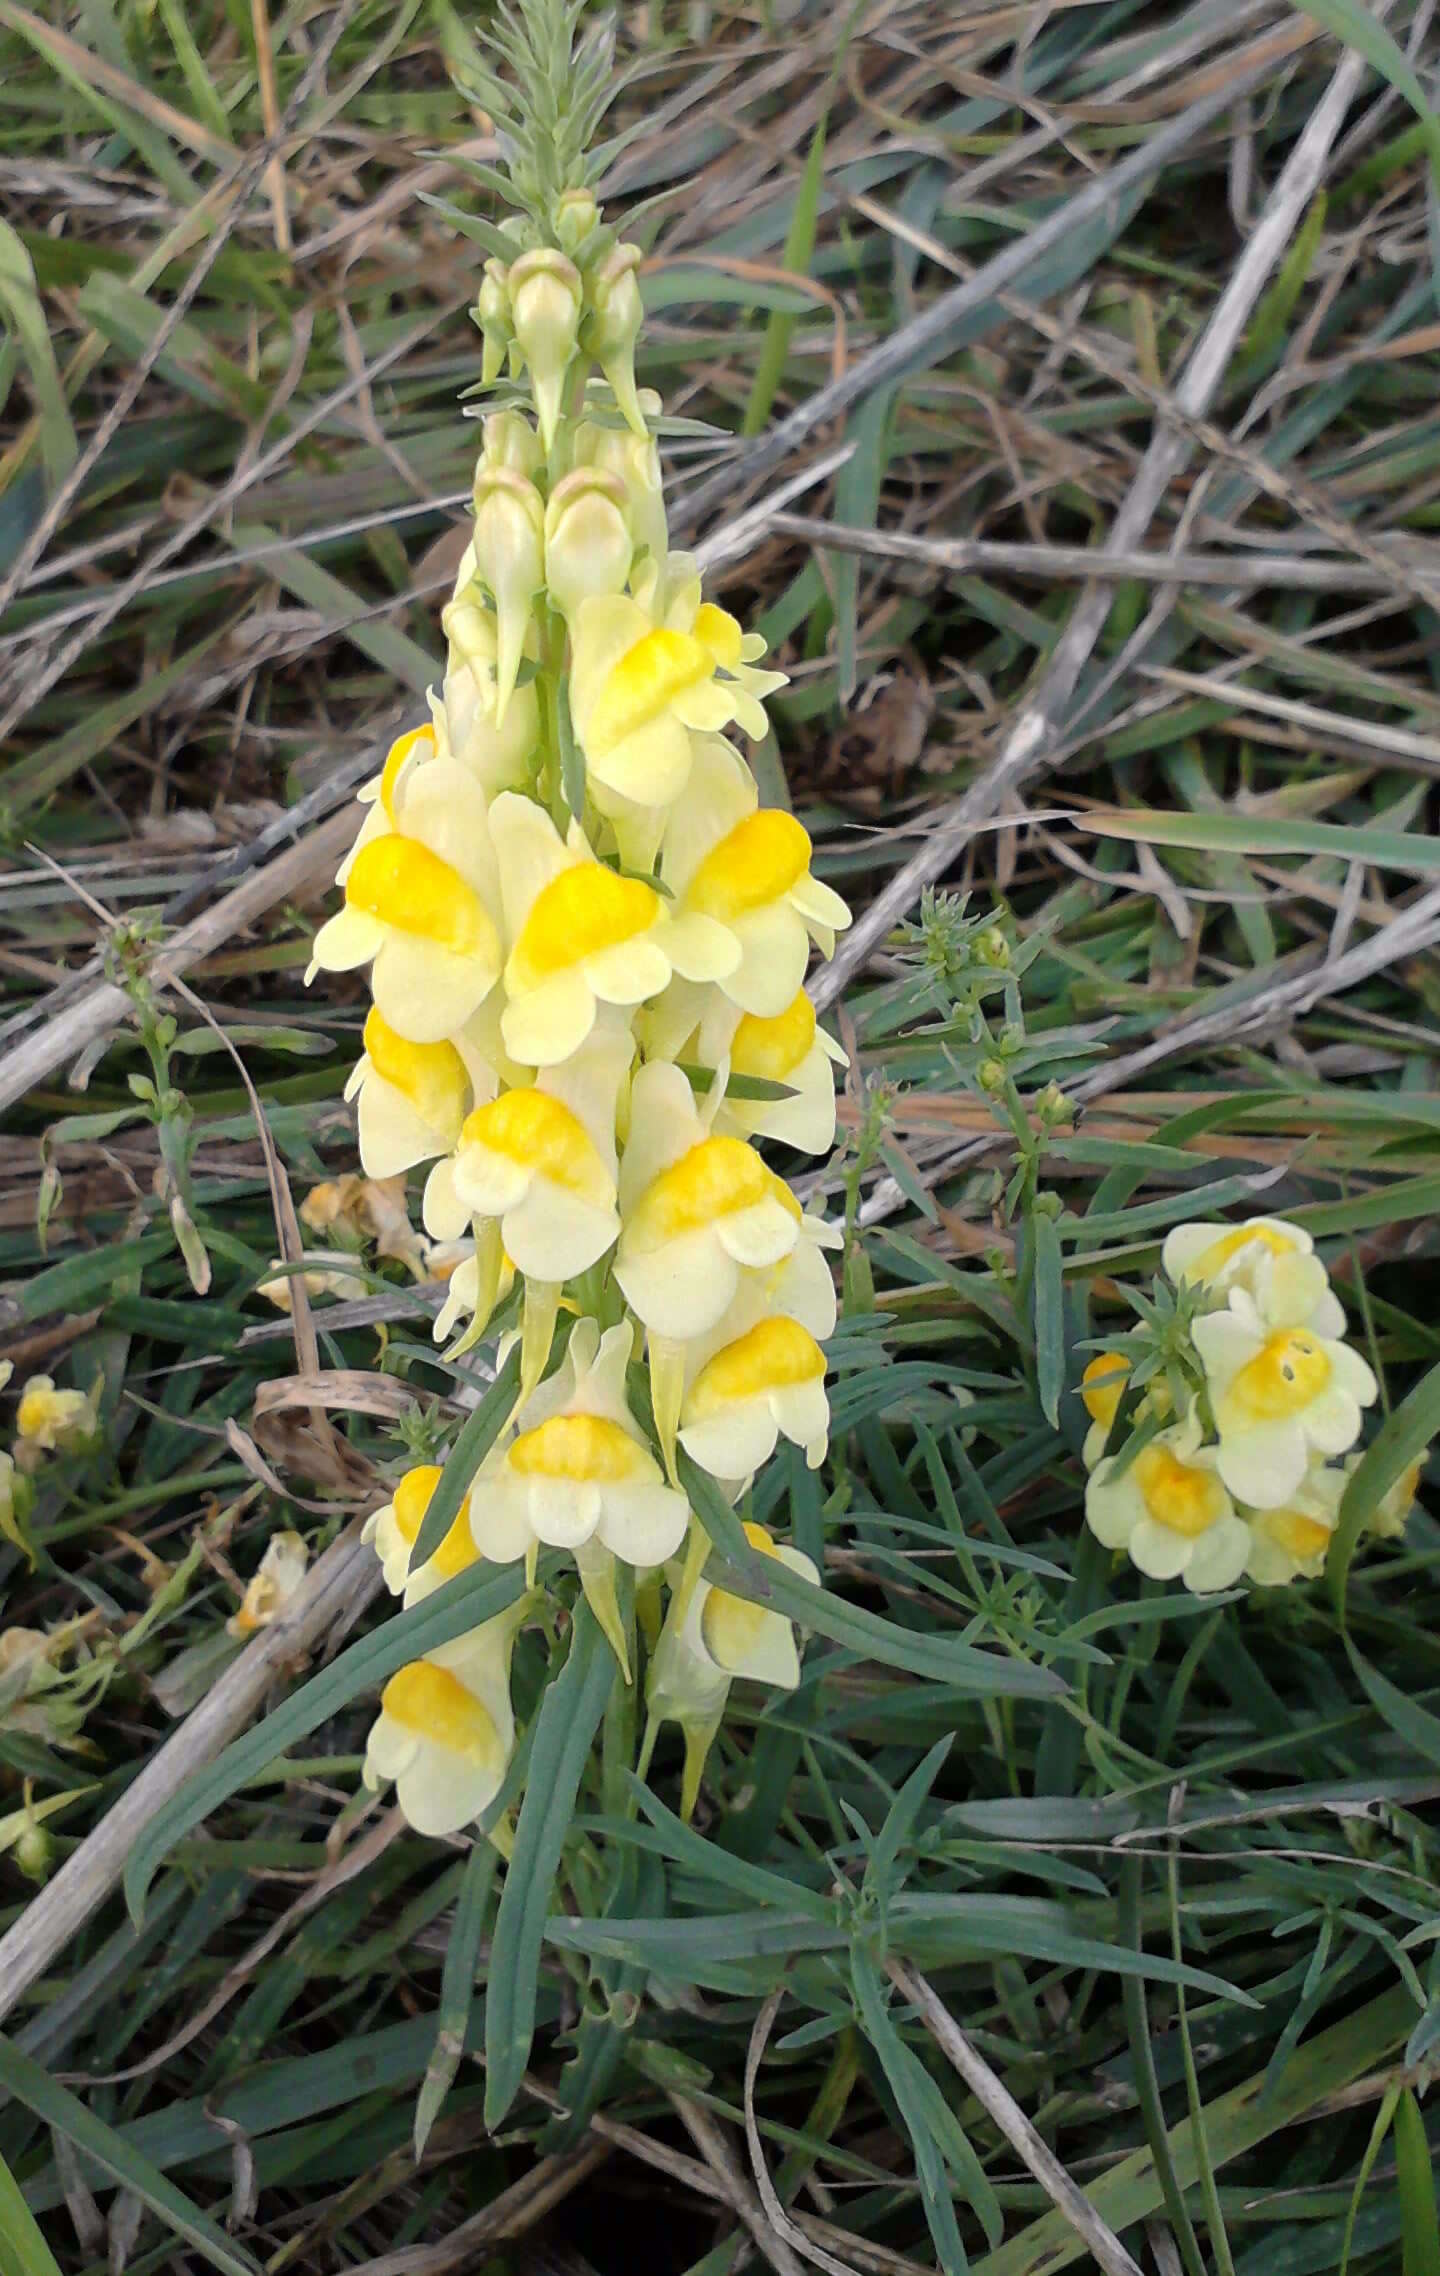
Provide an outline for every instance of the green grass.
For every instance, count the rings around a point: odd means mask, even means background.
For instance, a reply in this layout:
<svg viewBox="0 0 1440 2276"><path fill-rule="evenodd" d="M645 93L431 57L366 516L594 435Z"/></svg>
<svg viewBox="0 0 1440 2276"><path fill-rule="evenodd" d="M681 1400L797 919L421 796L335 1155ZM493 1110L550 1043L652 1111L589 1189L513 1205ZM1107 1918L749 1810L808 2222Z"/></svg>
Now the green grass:
<svg viewBox="0 0 1440 2276"><path fill-rule="evenodd" d="M356 2268L466 2231L471 2259L730 2276L766 2232L744 2126L801 2235L865 2276L939 2267L1013 2276L1090 2266L1085 2245L892 1984L890 1964L922 1974L1113 2232L1147 2270L1430 2276L1433 2244L1440 1672L1433 1517L1308 1586L1208 1603L1119 1572L1082 1528L1080 1369L1178 1220L1262 1208L1311 1227L1386 1388L1364 1482L1380 1486L1436 1424L1440 982L1428 943L1253 1033L1237 1020L1277 979L1368 941L1433 882L1434 613L1423 560L1385 593L1182 588L1139 663L1109 676L1153 593L1123 584L1023 830L983 829L950 875L1013 944L1015 987L984 999L1026 1099L1054 1079L1090 1104L1036 1138L1020 1217L1004 1214L1016 1144L980 1084L970 978L912 925L846 991L858 1072L826 1194L852 1222L826 1470L778 1462L756 1494L826 1571L797 1694L737 1699L688 1829L672 1732L639 1790L634 1737L575 1660L522 1764L555 1806L527 1821L513 1878L488 1846L424 1842L356 1799L376 1683L414 1644L472 1620L480 1581L401 1617L373 1611L275 1678L269 1710L134 1843L127 1873L4 2015L0 2051L0 2269ZM476 248L419 195L476 201L446 153L484 140L449 81L485 20L448 2L273 12L273 87L248 6L91 0L57 11L0 5L0 591L0 1069L119 920L111 967L144 974L143 913L190 914L298 798L318 826L427 686L475 439L457 399L478 374ZM654 67L619 112L649 122L618 168L617 204L658 192L642 374L676 412L759 434L1276 34L1268 81L1179 159L849 416L853 458L797 510L920 536L1099 544L1277 174L1335 71L1340 3L1246 17L1128 1L1026 16L987 0L854 14L802 6L627 14ZM0 1659L0 1828L32 1792L51 1869L81 1847L241 1649L224 1625L276 1530L328 1547L418 1432L447 1444L478 1378L435 1359L423 1290L371 1244L306 1341L257 1291L282 1247L273 1174L234 1046L295 1199L354 1166L344 1089L364 1010L358 983L302 990L318 884L214 942L149 1055L132 1029L38 1081L0 1135L0 1350L25 1374L104 1385L104 1452L47 1465L21 1538L0 1537L0 1628L69 1629L43 1686ZM1241 452L1200 447L1146 542L1335 551L1314 500L1375 544L1432 542L1439 442L1426 122L1370 78L1239 345L1210 415ZM997 751L1075 606L1073 581L900 564L763 532L715 581L791 672L761 777L811 828L821 869L862 905ZM684 446L672 477L731 469L721 521L753 502L742 459ZM0 1846L0 1935L45 1901ZM319 1364L324 1427L258 1393ZM516 1652L520 1706L533 1716L550 1661L534 1632ZM110 416L115 431L37 548L41 518ZM135 1090L158 1055L176 1099L159 1121ZM254 160L272 101L283 122L280 170ZM1401 0L1384 21L1403 54L1417 11ZM1127 1056L1168 1035L1176 1048L1126 1077ZM1434 27L1409 65L1432 84Z"/></svg>

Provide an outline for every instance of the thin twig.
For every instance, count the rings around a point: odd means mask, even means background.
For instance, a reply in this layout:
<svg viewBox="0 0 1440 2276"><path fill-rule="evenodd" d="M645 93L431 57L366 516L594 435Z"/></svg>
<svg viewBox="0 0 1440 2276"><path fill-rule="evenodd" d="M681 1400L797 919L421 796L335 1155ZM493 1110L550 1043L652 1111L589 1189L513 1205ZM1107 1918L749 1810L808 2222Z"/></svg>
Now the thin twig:
<svg viewBox="0 0 1440 2276"><path fill-rule="evenodd" d="M997 2075L977 2052L926 1979L891 1957L884 1964L898 1991L918 2012L937 2044L1026 2166L1081 2237L1106 2276L1143 2276L1139 2266L1068 2174Z"/></svg>
<svg viewBox="0 0 1440 2276"><path fill-rule="evenodd" d="M26 1991L67 1946L119 1881L138 1836L201 1767L212 1760L253 1718L277 1677L315 1649L334 1622L349 1620L380 1592L383 1582L377 1558L361 1541L359 1520L349 1525L312 1568L283 1615L253 1639L190 1715L153 1753L141 1771L0 1940L0 2022L16 2007Z"/></svg>

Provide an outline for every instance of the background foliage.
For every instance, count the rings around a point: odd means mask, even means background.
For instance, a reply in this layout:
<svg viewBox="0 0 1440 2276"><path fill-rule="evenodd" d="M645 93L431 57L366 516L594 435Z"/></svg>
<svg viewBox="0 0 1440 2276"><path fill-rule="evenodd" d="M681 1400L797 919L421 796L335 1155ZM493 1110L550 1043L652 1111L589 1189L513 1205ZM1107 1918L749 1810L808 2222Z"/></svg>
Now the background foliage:
<svg viewBox="0 0 1440 2276"><path fill-rule="evenodd" d="M1156 2271L1436 2270L1425 2085L1440 2025L1434 1904L1440 1753L1433 1519L1314 1587L1203 1604L1121 1576L1081 1530L1079 1368L1173 1222L1224 1208L1284 1211L1313 1229L1389 1390L1376 1474L1397 1471L1435 1423L1436 975L1426 792L1437 765L1434 121L1415 115L1439 53L1429 0L1392 5L800 5L627 12L621 50L647 62L616 116L636 130L606 189L620 208L656 194L643 377L678 411L754 437L1197 101L1236 92L1153 183L1064 234L1018 285L912 354L768 475L734 444L679 445L706 538L758 507L715 570L791 671L761 779L803 814L828 876L863 901L994 758L1075 609L1077 554L1107 531L1349 31L1388 75L1364 81L1149 532L1193 561L1183 580L1122 580L1024 817L972 833L951 873L973 900L918 909L847 994L847 1150L821 1181L852 1223L830 1468L775 1467L770 1490L842 1599L801 1686L716 1755L698 1826L679 1825L672 1750L637 1794L613 1732L584 1760L555 1725L534 1735L531 1779L573 1770L537 1840L558 1870L506 1885L490 1849L425 1843L356 1795L375 1681L409 1646L352 1580L310 1668L276 1671L275 1713L136 1850L130 1878L13 2006L0 1960L0 2262L26 2271L188 2265L435 2272L505 2258L564 2271L826 2266L1027 2276L1087 2262L1088 2248L925 2021L926 1981L1133 2255ZM292 6L95 0L40 13L0 0L4 460L0 462L0 1049L13 1067L103 969L128 981L139 1022L37 1080L0 1141L0 1335L16 1369L104 1387L105 1451L46 1467L29 1521L0 1541L5 1626L72 1627L45 1680L0 1663L0 1930L33 1900L21 1871L72 1855L243 1647L225 1626L276 1529L325 1547L410 1445L443 1439L478 1382L431 1355L435 1287L355 1234L342 1295L284 1318L256 1290L303 1240L289 1203L348 1166L360 989L298 987L336 843L218 921L183 995L146 993L147 944L328 822L431 680L474 444L455 399L476 374L476 247L425 199L483 210L458 159L491 153L447 75L472 64L484 18L442 0ZM1017 1137L976 1080L997 1047L1027 1100L1055 1078L1087 1111ZM503 2135L484 2131L486 2002L501 1999L514 2071L531 2064ZM1243 582L1192 564L1247 549ZM805 519L860 531L837 551Z"/></svg>

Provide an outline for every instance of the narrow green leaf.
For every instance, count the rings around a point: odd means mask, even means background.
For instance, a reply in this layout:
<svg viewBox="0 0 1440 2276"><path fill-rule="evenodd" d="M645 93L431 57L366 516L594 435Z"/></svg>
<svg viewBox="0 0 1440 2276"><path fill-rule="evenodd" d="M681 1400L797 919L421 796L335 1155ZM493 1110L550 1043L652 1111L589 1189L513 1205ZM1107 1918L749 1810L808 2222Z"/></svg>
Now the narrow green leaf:
<svg viewBox="0 0 1440 2276"><path fill-rule="evenodd" d="M4 2158L0 2155L0 2267L6 2276L60 2276L59 2268Z"/></svg>
<svg viewBox="0 0 1440 2276"><path fill-rule="evenodd" d="M38 413L41 453L47 477L52 486L58 485L78 457L78 445L29 254L17 233L8 222L0 221L0 306L20 345Z"/></svg>
<svg viewBox="0 0 1440 2276"><path fill-rule="evenodd" d="M1440 843L1432 837L1376 827L1333 824L1232 813L1184 814L1142 809L1121 812L1089 811L1083 816L1082 829L1099 836L1192 850L1256 854L1321 854L1346 862L1367 862L1424 875L1440 873Z"/></svg>
<svg viewBox="0 0 1440 2276"><path fill-rule="evenodd" d="M1409 102L1417 114L1426 141L1436 179L1440 183L1440 122L1427 99L1423 86L1394 39L1364 0L1297 0L1301 9L1361 55Z"/></svg>
<svg viewBox="0 0 1440 2276"><path fill-rule="evenodd" d="M555 1878L591 1746L619 1671L615 1658L587 1605L577 1606L570 1654L563 1670L546 1691L535 1729L528 1781L494 1932L487 1986L485 2121L492 2130L502 2121L517 2094L528 2062L534 2030L539 1967Z"/></svg>
<svg viewBox="0 0 1440 2276"><path fill-rule="evenodd" d="M1440 2226L1432 2158L1423 2118L1413 2089L1403 2089L1395 2109L1393 2130L1401 2211L1403 2250L1403 2276L1440 2276Z"/></svg>
<svg viewBox="0 0 1440 2276"><path fill-rule="evenodd" d="M238 2247L147 2159L7 2038L0 2036L0 2086L69 2140L116 2183L139 2197L168 2227L227 2276L256 2276L256 2262ZM12 2233L8 2224L0 2232L0 2263L8 2251Z"/></svg>
<svg viewBox="0 0 1440 2276"><path fill-rule="evenodd" d="M805 163L782 256L782 267L792 275L807 275L814 250L823 177L828 113L822 111ZM756 372L740 433L748 437L758 434L767 421L783 372L796 319L793 313L776 308L770 314L757 363Z"/></svg>
<svg viewBox="0 0 1440 2276"><path fill-rule="evenodd" d="M446 1947L436 2041L417 2102L413 2147L417 2163L423 2155L426 2141L452 2083L462 2056L474 1997L480 1948L490 1894L498 1864L498 1853L489 1839L476 1839L466 1861L460 1895Z"/></svg>

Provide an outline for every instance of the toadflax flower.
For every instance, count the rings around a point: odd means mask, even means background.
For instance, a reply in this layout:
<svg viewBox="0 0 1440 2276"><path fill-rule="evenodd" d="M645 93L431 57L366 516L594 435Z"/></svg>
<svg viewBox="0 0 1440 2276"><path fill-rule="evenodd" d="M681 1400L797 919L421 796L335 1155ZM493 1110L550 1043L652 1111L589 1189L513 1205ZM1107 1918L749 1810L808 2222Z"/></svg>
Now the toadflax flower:
<svg viewBox="0 0 1440 2276"><path fill-rule="evenodd" d="M613 593L583 599L576 610L571 698L575 730L587 758L587 779L604 811L604 792L643 807L669 807L685 788L692 764L691 732L718 732L734 722L756 739L766 734L766 714L749 680L769 690L784 683L783 673L758 674L744 661L741 628L726 612L703 602L688 611L689 624L658 620L632 595ZM735 667L733 676L717 677L725 664Z"/></svg>
<svg viewBox="0 0 1440 2276"><path fill-rule="evenodd" d="M744 1013L715 987L703 988L678 980L638 1016L635 1030L647 1054L722 1073L726 1087L712 1124L718 1133L773 1140L813 1154L825 1154L833 1143L836 1124L835 1069L849 1064L843 1048L819 1026L812 1002L802 988L782 1012L770 1019ZM752 1098L736 1077L782 1086L788 1095Z"/></svg>
<svg viewBox="0 0 1440 2276"><path fill-rule="evenodd" d="M1232 1288L1225 1308L1196 1318L1191 1332L1202 1363L1219 1443L1218 1469L1228 1489L1257 1510L1287 1505L1307 1473L1312 1453L1336 1457L1352 1447L1361 1429L1361 1410L1375 1401L1379 1391L1371 1368L1350 1346L1272 1310L1267 1315L1243 1288Z"/></svg>
<svg viewBox="0 0 1440 2276"><path fill-rule="evenodd" d="M16 1417L15 1459L22 1470L35 1468L41 1455L52 1452L69 1453L88 1450L99 1432L99 1407L104 1381L99 1377L88 1392L58 1388L50 1376L42 1374L29 1377L21 1390Z"/></svg>
<svg viewBox="0 0 1440 2276"><path fill-rule="evenodd" d="M361 1537L374 1548L381 1562L385 1584L392 1594L403 1595L407 1605L417 1602L476 1563L478 1555L470 1529L467 1496L437 1550L412 1574L412 1552L443 1472L438 1465L416 1465L397 1480L392 1497L368 1517Z"/></svg>
<svg viewBox="0 0 1440 2276"><path fill-rule="evenodd" d="M362 1055L346 1084L345 1099L356 1099L360 1161L367 1178L386 1179L454 1149L472 1101L482 1102L495 1093L496 1076L464 1030L452 1040L418 1044L397 1033L373 1005L364 1025Z"/></svg>
<svg viewBox="0 0 1440 2276"><path fill-rule="evenodd" d="M1105 1351L1095 1355L1087 1364L1082 1375L1080 1394L1091 1424L1083 1444L1082 1457L1087 1470L1092 1470L1105 1451L1109 1436L1129 1381L1130 1369L1128 1360L1119 1352ZM1162 1379L1151 1383L1141 1409L1167 1412L1170 1401Z"/></svg>
<svg viewBox="0 0 1440 2276"><path fill-rule="evenodd" d="M719 737L707 736L697 748L689 793L668 821L660 871L682 921L699 916L724 927L734 938L739 956L731 971L686 977L713 977L739 1009L768 1019L784 1013L803 984L812 938L827 956L833 952L835 932L849 925L850 913L840 895L810 875L810 840L802 825L783 808L759 808L756 784L736 752Z"/></svg>
<svg viewBox="0 0 1440 2276"><path fill-rule="evenodd" d="M1409 1517L1416 1504L1418 1489L1428 1458L1428 1450L1404 1469L1366 1515L1363 1528L1372 1537L1382 1539L1399 1539L1405 1532ZM1346 1486L1362 1458L1358 1454L1347 1457L1342 1468Z"/></svg>
<svg viewBox="0 0 1440 2276"><path fill-rule="evenodd" d="M479 598L473 543L462 558L454 597L441 614L448 645L447 667L438 698L431 696L437 754L455 758L492 798L502 790L524 788L540 745L540 716L536 683L532 680L512 689L502 715L499 700L499 632L497 614Z"/></svg>
<svg viewBox="0 0 1440 2276"><path fill-rule="evenodd" d="M426 1230L442 1241L457 1238L475 1217L498 1219L505 1251L527 1278L563 1283L596 1263L613 1244L621 1227L616 1205L615 1105L634 1050L627 1030L600 1022L577 1051L560 1066L543 1071L533 1086L512 1089L468 1115L459 1132L455 1152L430 1174L424 1202Z"/></svg>
<svg viewBox="0 0 1440 2276"><path fill-rule="evenodd" d="M685 1497L669 1486L629 1407L624 1383L633 1348L633 1329L628 1322L601 1333L593 1319L581 1318L574 1326L562 1364L521 1407L518 1434L487 1456L471 1486L471 1532L479 1552L499 1564L525 1557L532 1566L540 1545L573 1550L587 1597L624 1666L627 1657L615 1610L613 1570L616 1559L638 1568L659 1565L675 1554L690 1517Z"/></svg>
<svg viewBox="0 0 1440 2276"><path fill-rule="evenodd" d="M789 1617L715 1586L701 1578L688 1587L678 1583L652 1660L646 1690L652 1733L663 1720L681 1724L686 1754L681 1813L688 1819L693 1812L706 1757L722 1719L732 1683L739 1677L790 1691L799 1683L800 1663L794 1628ZM815 1584L820 1579L813 1561L798 1550L775 1542L764 1526L748 1521L743 1529L752 1548Z"/></svg>
<svg viewBox="0 0 1440 2276"><path fill-rule="evenodd" d="M1252 1544L1245 1571L1250 1579L1262 1586L1281 1586L1300 1578L1316 1578L1323 1569L1347 1481L1345 1470L1322 1463L1312 1463L1303 1480L1284 1506L1247 1512Z"/></svg>
<svg viewBox="0 0 1440 2276"><path fill-rule="evenodd" d="M826 1357L816 1339L797 1321L779 1313L763 1316L725 1342L701 1366L685 1394L681 1408L679 1439L688 1454L709 1472L722 1479L746 1479L770 1458L781 1435L804 1450L808 1467L817 1468L825 1456L829 1429L829 1406L825 1388Z"/></svg>
<svg viewBox="0 0 1440 2276"><path fill-rule="evenodd" d="M791 1190L744 1140L715 1135L697 1112L688 1080L678 1067L652 1061L639 1071L632 1084L630 1137L621 1163L620 1196L623 1225L614 1273L627 1302L654 1336L680 1342L713 1329L740 1290L742 1271L776 1268L795 1249L806 1220ZM809 1220L811 1238L829 1238L821 1220Z"/></svg>
<svg viewBox="0 0 1440 2276"><path fill-rule="evenodd" d="M1237 1287L1268 1309L1331 1339L1344 1334L1345 1316L1339 1300L1330 1289L1322 1261L1315 1255L1312 1237L1305 1229L1281 1219L1257 1217L1233 1227L1217 1221L1180 1224L1168 1234L1162 1252L1162 1268L1176 1286L1200 1286L1221 1298Z"/></svg>
<svg viewBox="0 0 1440 2276"><path fill-rule="evenodd" d="M595 1022L599 1003L630 1007L661 991L675 970L694 980L713 979L734 965L739 953L723 928L702 916L679 921L670 917L657 891L640 879L622 876L594 858L577 823L572 822L567 843L542 808L516 794L503 794L490 809L490 826L499 863L508 936L513 944L503 972L507 1004L500 1023L505 1046L515 1060L535 1068L555 1066L583 1045Z"/></svg>
<svg viewBox="0 0 1440 2276"><path fill-rule="evenodd" d="M302 1586L309 1560L309 1550L302 1536L290 1529L271 1535L257 1570L245 1588L241 1605L225 1624L231 1637L248 1638L281 1618Z"/></svg>
<svg viewBox="0 0 1440 2276"><path fill-rule="evenodd" d="M499 977L503 955L493 910L498 906L497 876L483 793L472 777L453 760L436 759L407 767L397 783L376 835L365 833L340 873L346 904L316 935L306 984L321 970L342 971L373 963L371 985L376 1005L390 1029L413 1043L440 1042L465 1027Z"/></svg>
<svg viewBox="0 0 1440 2276"><path fill-rule="evenodd" d="M1125 1550L1140 1572L1159 1580L1181 1579L1196 1594L1229 1588L1245 1570L1252 1539L1217 1468L1216 1449L1201 1446L1199 1425L1193 1414L1161 1431L1127 1461L1117 1455L1099 1460L1087 1484L1085 1510L1088 1527L1107 1548Z"/></svg>
<svg viewBox="0 0 1440 2276"><path fill-rule="evenodd" d="M510 1661L519 1621L516 1607L398 1671L383 1687L380 1714L370 1730L362 1776L371 1791L393 1779L400 1807L413 1830L426 1835L452 1834L480 1817L499 1793L514 1749L514 1724L509 1685Z"/></svg>

